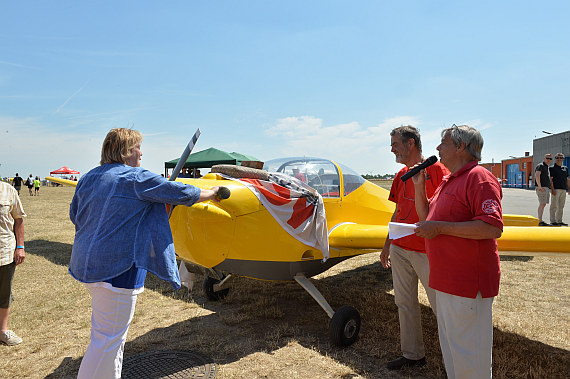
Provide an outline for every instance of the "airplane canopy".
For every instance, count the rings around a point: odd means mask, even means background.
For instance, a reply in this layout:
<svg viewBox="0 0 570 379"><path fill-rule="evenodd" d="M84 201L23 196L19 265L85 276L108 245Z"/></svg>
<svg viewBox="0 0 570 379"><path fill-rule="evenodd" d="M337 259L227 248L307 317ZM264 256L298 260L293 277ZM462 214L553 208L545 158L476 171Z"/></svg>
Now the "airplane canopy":
<svg viewBox="0 0 570 379"><path fill-rule="evenodd" d="M337 164L329 160L320 158L310 157L291 157L275 159L265 162L263 169L269 172L280 172L299 179L318 191L322 197L335 197L346 196L358 188L365 182L364 178L351 169L341 164ZM340 180L341 176L343 180Z"/></svg>
<svg viewBox="0 0 570 379"><path fill-rule="evenodd" d="M74 174L80 174L80 172L71 169L65 166L62 167L56 170L50 172L50 175L59 174L65 175Z"/></svg>
<svg viewBox="0 0 570 379"><path fill-rule="evenodd" d="M239 153L235 152L230 153L211 147L211 148L190 154L183 167L190 168L208 168L220 164L229 164L238 165L245 161L260 161L257 158ZM165 169L174 168L179 160L178 158L173 160L165 162Z"/></svg>

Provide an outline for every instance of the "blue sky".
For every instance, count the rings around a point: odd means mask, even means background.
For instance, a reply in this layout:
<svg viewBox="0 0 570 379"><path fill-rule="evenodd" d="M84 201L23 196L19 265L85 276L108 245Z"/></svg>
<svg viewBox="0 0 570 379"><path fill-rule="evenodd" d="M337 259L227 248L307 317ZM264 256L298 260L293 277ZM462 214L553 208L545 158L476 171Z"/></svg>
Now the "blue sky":
<svg viewBox="0 0 570 379"><path fill-rule="evenodd" d="M402 124L416 125L422 133L425 156L435 154L442 127L466 123L479 128L484 138L483 162L532 153L532 140L545 135L541 131L560 132L570 129L570 1L143 1L4 1L0 15L0 176L32 174L43 176L64 164L84 173L98 164L102 140L111 127L132 127L144 133L142 166L161 174L164 161L178 157L197 128L203 130L195 151L211 147L253 155L265 160L286 156L318 156L340 161L362 174L394 173L401 167L390 152L389 130Z"/></svg>

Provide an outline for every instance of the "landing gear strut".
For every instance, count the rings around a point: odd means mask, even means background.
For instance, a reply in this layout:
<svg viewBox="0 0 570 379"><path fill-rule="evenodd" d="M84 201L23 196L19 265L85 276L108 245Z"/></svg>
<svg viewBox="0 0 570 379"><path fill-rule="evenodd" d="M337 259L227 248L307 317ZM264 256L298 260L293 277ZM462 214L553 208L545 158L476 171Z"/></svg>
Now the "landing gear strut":
<svg viewBox="0 0 570 379"><path fill-rule="evenodd" d="M222 276L221 279L217 279L210 276L206 276L204 280L203 287L205 293L208 299L212 301L217 301L222 299L226 297L229 292L229 288L223 288L223 285L231 278L231 274L226 276Z"/></svg>
<svg viewBox="0 0 570 379"><path fill-rule="evenodd" d="M332 343L342 347L348 346L355 342L358 336L361 324L361 319L358 311L353 306L343 306L335 312L322 295L309 279L302 274L297 274L294 278L317 302L323 309L331 319L329 323L329 336Z"/></svg>

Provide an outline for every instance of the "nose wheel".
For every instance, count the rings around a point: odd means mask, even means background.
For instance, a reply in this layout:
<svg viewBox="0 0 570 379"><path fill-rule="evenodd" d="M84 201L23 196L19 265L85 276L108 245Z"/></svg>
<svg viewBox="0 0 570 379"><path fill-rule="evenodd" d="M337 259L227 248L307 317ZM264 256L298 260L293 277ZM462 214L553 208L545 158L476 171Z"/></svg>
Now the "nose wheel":
<svg viewBox="0 0 570 379"><path fill-rule="evenodd" d="M230 276L222 277L222 281L209 276L206 276L205 280L204 278L203 288L207 298L212 301L217 301L222 299L226 297L229 292L229 288L219 289L219 288Z"/></svg>

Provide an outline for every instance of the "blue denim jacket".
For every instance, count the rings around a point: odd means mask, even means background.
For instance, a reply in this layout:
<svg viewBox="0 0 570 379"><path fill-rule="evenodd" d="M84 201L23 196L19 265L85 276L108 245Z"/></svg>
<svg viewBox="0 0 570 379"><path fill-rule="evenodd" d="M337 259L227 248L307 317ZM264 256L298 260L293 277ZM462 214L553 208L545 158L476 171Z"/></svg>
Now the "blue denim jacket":
<svg viewBox="0 0 570 379"><path fill-rule="evenodd" d="M70 208L70 219L74 223L76 232L69 269L70 274L76 279L85 283L99 282L114 278L130 269L134 262L137 267L146 269L162 279L170 282L176 290L181 286L175 258L175 252L165 204L174 204L190 206L200 198L200 188L177 182L167 180L161 176L137 167L132 167L122 164L105 164L91 170L79 180Z"/></svg>

